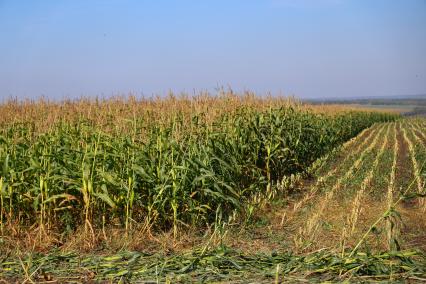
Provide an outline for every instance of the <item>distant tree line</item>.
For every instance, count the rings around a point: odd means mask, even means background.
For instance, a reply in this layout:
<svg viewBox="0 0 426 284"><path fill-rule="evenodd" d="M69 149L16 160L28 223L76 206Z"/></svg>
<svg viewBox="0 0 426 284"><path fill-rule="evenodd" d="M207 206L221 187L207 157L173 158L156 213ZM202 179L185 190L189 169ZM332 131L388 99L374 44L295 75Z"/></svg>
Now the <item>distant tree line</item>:
<svg viewBox="0 0 426 284"><path fill-rule="evenodd" d="M394 98L372 99L345 99L339 100L341 99L319 100L307 100L306 102L313 104L349 104L372 105L403 105L426 106L426 96L417 98Z"/></svg>
<svg viewBox="0 0 426 284"><path fill-rule="evenodd" d="M426 106L418 106L420 107L415 107L412 111L404 113L402 114L405 116L426 116Z"/></svg>

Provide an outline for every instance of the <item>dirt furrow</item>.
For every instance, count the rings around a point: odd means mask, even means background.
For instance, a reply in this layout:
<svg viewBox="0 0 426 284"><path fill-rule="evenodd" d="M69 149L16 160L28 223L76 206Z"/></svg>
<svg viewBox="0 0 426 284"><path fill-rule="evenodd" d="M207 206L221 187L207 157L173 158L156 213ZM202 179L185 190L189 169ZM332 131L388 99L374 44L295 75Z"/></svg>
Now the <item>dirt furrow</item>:
<svg viewBox="0 0 426 284"><path fill-rule="evenodd" d="M423 210L419 207L419 198L412 198L408 199L404 199L397 208L397 210L401 216L402 227L401 232L401 239L400 241L403 248L413 248L426 250L426 223ZM406 133L404 138L404 132L407 133L409 127L405 124L400 124L398 136L400 146L399 158L397 166L397 183L399 187L399 192L402 193L406 191L412 192L416 192L417 190L418 181L415 174L415 155L413 158L413 152L410 153L410 143L413 144Z"/></svg>

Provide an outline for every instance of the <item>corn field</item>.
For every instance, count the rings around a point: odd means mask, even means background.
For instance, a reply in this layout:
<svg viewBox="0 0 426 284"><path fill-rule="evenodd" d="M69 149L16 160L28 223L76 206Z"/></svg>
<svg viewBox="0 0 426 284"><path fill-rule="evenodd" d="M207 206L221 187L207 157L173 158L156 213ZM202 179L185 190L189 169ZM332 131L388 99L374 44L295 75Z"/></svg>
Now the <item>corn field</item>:
<svg viewBox="0 0 426 284"><path fill-rule="evenodd" d="M144 280L166 282L238 281L249 278L260 282L305 281L425 280L426 223L422 217L426 209L426 122L423 118L407 119L395 113L357 109L339 106L309 106L290 99L223 94L219 96L174 97L139 100L135 99L83 100L63 102L23 102L11 101L0 106L3 115L0 119L0 279L26 281L105 281L120 282Z"/></svg>
<svg viewBox="0 0 426 284"><path fill-rule="evenodd" d="M59 119L41 131L30 121L6 123L0 131L1 197L1 215L2 231L6 223L11 223L29 226L36 224L45 229L71 232L80 225L99 227L112 224L128 228L135 224L144 224L161 229L177 228L182 225L204 225L215 221L218 214L225 216L245 212L245 205L250 203L253 196L269 198L277 193L278 185L284 176L305 171L316 160L375 123L393 120L397 117L391 114L371 112L344 112L331 115L309 112L300 107L289 105L262 109L250 106L239 106L231 113L223 113L210 120L206 119L207 114L199 114L188 117L178 110L173 116L162 121L147 121L146 117L134 116L120 132L107 130L115 128L113 122L103 121L102 127L98 127L99 123L89 119L77 119L71 122Z"/></svg>

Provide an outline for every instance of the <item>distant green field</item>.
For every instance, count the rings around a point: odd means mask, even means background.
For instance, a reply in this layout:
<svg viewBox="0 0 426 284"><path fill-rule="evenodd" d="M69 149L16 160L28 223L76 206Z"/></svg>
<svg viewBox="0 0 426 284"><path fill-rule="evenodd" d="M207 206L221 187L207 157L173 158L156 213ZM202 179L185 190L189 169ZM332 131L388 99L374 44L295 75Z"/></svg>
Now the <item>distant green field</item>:
<svg viewBox="0 0 426 284"><path fill-rule="evenodd" d="M396 110L402 113L407 112L413 111L415 107L418 107L415 105L394 105L382 104L378 105L368 104L351 104L351 106L363 108L380 109L392 110Z"/></svg>

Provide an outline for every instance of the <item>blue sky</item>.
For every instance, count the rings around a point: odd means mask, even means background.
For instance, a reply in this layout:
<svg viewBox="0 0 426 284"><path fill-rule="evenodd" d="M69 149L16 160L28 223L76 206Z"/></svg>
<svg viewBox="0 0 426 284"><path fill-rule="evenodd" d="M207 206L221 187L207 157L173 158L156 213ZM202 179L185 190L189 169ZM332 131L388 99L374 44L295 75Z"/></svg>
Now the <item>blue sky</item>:
<svg viewBox="0 0 426 284"><path fill-rule="evenodd" d="M269 91L275 94L294 95L302 97L334 97L400 95L426 93L426 0L181 0L177 1L155 0L54 0L48 1L0 0L0 100L12 96L20 98L45 96L53 98L88 96L104 96L132 93L139 95L165 94L169 90L192 93L196 90L213 90L219 86L229 86L238 91L247 89L263 94Z"/></svg>

